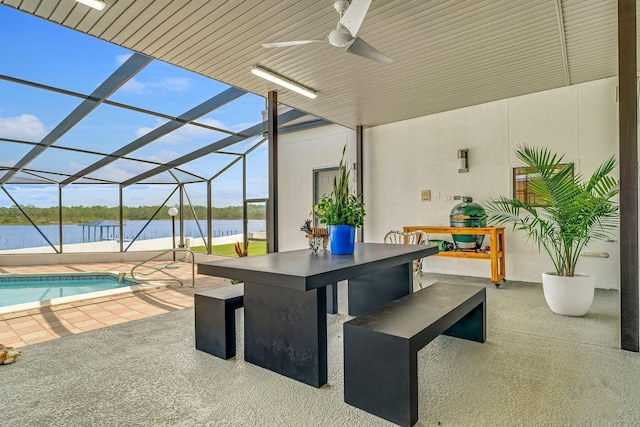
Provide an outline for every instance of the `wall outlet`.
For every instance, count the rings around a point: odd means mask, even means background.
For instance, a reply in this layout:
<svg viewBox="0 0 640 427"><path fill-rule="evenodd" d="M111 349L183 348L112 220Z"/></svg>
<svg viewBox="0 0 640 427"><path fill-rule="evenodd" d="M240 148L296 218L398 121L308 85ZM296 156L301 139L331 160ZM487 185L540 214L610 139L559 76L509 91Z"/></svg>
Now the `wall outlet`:
<svg viewBox="0 0 640 427"><path fill-rule="evenodd" d="M461 200L461 196L453 196L453 200Z"/></svg>
<svg viewBox="0 0 640 427"><path fill-rule="evenodd" d="M449 195L445 196L444 195L443 200L448 201L452 200L451 199L451 196L447 196Z"/></svg>
<svg viewBox="0 0 640 427"><path fill-rule="evenodd" d="M440 192L436 192L435 195L435 199L437 200L441 199L441 194Z"/></svg>
<svg viewBox="0 0 640 427"><path fill-rule="evenodd" d="M426 201L430 201L431 199L431 194L430 190L422 190L421 193L421 199L423 202Z"/></svg>

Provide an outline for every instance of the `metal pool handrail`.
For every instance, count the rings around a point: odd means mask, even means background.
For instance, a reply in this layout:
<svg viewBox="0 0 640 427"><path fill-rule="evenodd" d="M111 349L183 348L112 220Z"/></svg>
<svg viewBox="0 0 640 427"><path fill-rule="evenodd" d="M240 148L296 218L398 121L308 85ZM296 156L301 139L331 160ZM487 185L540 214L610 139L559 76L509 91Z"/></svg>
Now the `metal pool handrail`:
<svg viewBox="0 0 640 427"><path fill-rule="evenodd" d="M155 255L149 259L137 264L132 268L130 273L132 278L137 281L142 283L170 281L175 281L179 282L181 287L185 287L183 281L177 278L166 278L152 279L140 278L135 276L135 269L167 253L172 252L174 253L179 252L183 252L187 253L185 259L190 255L191 266L192 274L192 283L191 287L195 287L195 260L194 254L191 250L184 248L178 248L176 249L172 249L166 250L160 253ZM155 271L162 270L159 269Z"/></svg>

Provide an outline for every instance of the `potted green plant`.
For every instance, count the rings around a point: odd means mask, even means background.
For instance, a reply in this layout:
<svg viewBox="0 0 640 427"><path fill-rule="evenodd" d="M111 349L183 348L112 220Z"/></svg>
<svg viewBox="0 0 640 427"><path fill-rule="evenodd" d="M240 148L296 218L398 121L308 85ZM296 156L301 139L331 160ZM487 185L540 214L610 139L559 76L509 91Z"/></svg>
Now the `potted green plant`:
<svg viewBox="0 0 640 427"><path fill-rule="evenodd" d="M338 173L334 180L333 190L330 195L324 195L315 209L316 215L323 224L327 225L329 229L330 249L332 253L339 254L352 254L354 250L355 234L355 229L362 226L365 213L364 204L361 200L363 195L355 195L350 192L349 187L349 178L350 172L344 164L346 149L346 144L343 149L342 156L338 168Z"/></svg>
<svg viewBox="0 0 640 427"><path fill-rule="evenodd" d="M539 206L533 206L518 199L502 197L492 200L486 204L488 222L495 224L512 224L514 230L524 231L528 239L549 255L557 271L542 274L544 296L551 310L555 313L570 316L584 316L593 302L595 279L591 276L576 274L576 267L583 249L593 240L607 240L618 226L619 208L615 199L619 191L619 181L609 175L618 164L614 157L606 159L587 181L573 169L573 163L563 164L563 157L553 153L548 149L523 146L516 150L517 158L523 163L530 191L534 193Z"/></svg>

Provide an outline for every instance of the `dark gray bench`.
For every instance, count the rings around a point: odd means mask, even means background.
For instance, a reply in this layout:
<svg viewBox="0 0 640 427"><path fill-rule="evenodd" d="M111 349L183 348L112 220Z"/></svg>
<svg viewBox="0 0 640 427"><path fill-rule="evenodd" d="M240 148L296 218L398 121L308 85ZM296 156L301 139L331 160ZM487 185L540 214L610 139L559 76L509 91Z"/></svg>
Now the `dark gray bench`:
<svg viewBox="0 0 640 427"><path fill-rule="evenodd" d="M195 345L197 349L224 359L235 357L236 351L235 310L243 306L244 284L239 284L217 289L194 293L195 329Z"/></svg>
<svg viewBox="0 0 640 427"><path fill-rule="evenodd" d="M444 334L484 343L486 336L486 289L481 287L438 282L413 294L408 295L350 321L344 323L344 401L349 404L402 426L412 426L418 419L417 352L440 334Z"/></svg>

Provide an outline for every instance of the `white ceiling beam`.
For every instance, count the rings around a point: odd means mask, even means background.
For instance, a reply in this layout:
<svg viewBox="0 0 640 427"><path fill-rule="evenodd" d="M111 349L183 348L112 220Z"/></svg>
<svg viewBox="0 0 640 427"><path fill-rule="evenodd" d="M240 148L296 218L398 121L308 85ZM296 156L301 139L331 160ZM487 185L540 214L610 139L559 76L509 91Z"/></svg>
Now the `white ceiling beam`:
<svg viewBox="0 0 640 427"><path fill-rule="evenodd" d="M564 19L563 17L562 4L561 0L554 0L556 10L556 14L558 26L558 32L560 41L562 57L563 61L566 84L568 86L571 84L568 61L565 33Z"/></svg>

